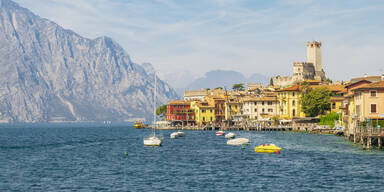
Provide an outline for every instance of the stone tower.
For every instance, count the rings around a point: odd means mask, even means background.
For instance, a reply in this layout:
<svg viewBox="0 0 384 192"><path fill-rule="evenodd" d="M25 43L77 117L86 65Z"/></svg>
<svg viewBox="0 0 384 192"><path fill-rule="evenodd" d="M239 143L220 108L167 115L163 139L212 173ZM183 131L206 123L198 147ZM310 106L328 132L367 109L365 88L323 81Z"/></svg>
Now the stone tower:
<svg viewBox="0 0 384 192"><path fill-rule="evenodd" d="M314 41L312 42L307 42L307 62L313 64L315 69L315 79L320 81L325 80L325 76L324 72L322 68L322 59L321 46L322 46L321 42Z"/></svg>

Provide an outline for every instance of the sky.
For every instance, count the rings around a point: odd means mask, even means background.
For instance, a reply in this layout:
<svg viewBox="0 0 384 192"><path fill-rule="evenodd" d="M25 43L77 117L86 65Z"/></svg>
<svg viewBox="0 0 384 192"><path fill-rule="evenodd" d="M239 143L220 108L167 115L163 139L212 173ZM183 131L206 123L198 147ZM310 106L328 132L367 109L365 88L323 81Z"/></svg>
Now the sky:
<svg viewBox="0 0 384 192"><path fill-rule="evenodd" d="M291 75L293 71L293 61L306 61L306 42L316 40L322 42L323 67L327 76L334 80L344 80L365 75L378 75L384 72L384 62L382 56L384 52L384 0L275 0L126 0L14 0L24 7L29 9L39 16L46 18L85 37L93 39L102 36L110 36L124 48L135 63L141 63L148 62L152 63L163 78L172 77L179 77L181 83L187 79L203 76L205 72L218 69L239 71L247 76L256 73L268 76L281 75Z"/></svg>

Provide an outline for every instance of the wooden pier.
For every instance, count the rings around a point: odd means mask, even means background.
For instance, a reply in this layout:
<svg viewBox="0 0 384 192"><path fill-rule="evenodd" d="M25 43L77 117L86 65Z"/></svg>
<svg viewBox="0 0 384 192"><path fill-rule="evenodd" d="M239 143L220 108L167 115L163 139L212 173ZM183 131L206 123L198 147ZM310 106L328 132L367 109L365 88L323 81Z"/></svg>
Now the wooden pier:
<svg viewBox="0 0 384 192"><path fill-rule="evenodd" d="M382 148L384 141L384 133L383 129L374 127L359 127L354 129L353 140L354 143L357 144L361 144L367 148L369 149L370 148L373 146L375 146L379 148Z"/></svg>

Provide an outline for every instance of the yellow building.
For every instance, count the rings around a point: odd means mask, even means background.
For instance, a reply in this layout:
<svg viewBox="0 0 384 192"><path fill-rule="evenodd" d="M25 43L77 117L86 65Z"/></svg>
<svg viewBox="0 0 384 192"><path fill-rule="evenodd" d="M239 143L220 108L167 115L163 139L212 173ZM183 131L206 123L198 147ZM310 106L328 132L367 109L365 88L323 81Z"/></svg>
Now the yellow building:
<svg viewBox="0 0 384 192"><path fill-rule="evenodd" d="M373 119L380 120L384 119L384 76L382 81L372 83L360 86L352 91L354 93L355 113L358 118L359 121L364 122L362 121L367 121L368 119L373 120Z"/></svg>
<svg viewBox="0 0 384 192"><path fill-rule="evenodd" d="M240 119L242 114L241 112L242 108L242 104L239 100L238 98L234 97L229 97L226 99L225 106L225 119L228 120L236 120Z"/></svg>
<svg viewBox="0 0 384 192"><path fill-rule="evenodd" d="M341 108L343 105L344 97L332 97L330 98L331 106L331 112L341 113L342 112Z"/></svg>
<svg viewBox="0 0 384 192"><path fill-rule="evenodd" d="M191 109L195 111L195 120L197 125L208 125L212 124L215 120L215 106L210 103L206 101L192 101L191 104Z"/></svg>
<svg viewBox="0 0 384 192"><path fill-rule="evenodd" d="M300 89L300 85L295 85L290 87L276 91L278 92L277 98L278 96L279 112L279 118L282 119L291 119L295 117L305 117L305 115L301 110L301 105L300 101L301 97Z"/></svg>

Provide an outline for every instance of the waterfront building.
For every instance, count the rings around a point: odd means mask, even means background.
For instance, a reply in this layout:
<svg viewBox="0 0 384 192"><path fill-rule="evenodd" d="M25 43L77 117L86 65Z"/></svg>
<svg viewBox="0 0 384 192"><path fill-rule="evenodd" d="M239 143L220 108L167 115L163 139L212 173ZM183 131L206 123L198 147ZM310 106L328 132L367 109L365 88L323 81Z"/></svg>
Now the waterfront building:
<svg viewBox="0 0 384 192"><path fill-rule="evenodd" d="M193 110L191 108L191 102L189 101L182 101L176 100L174 101L170 101L166 106L167 111L166 112L166 121L170 122L174 125L185 125L194 124L195 118L195 114Z"/></svg>
<svg viewBox="0 0 384 192"><path fill-rule="evenodd" d="M224 95L225 93L225 91L221 89L207 90L209 89L203 89L201 90L194 90L184 91L184 100L186 100L190 101L195 100L204 101L205 97L208 96L217 96Z"/></svg>
<svg viewBox="0 0 384 192"><path fill-rule="evenodd" d="M372 83L369 81L365 80L361 80L353 83L350 83L345 86L346 92L344 95L343 105L340 107L343 111L342 116L343 114L342 120L343 118L344 126L344 134L347 136L353 135L354 128L357 126L357 120L355 108L355 103L353 90L357 88Z"/></svg>
<svg viewBox="0 0 384 192"><path fill-rule="evenodd" d="M242 119L242 104L240 101L240 97L231 96L227 96L225 104L225 120L233 120L238 121Z"/></svg>
<svg viewBox="0 0 384 192"><path fill-rule="evenodd" d="M201 90L196 90L184 91L184 100L189 101L194 100L198 100L203 101L205 96L209 95L208 94L208 90L207 89L203 89Z"/></svg>
<svg viewBox="0 0 384 192"><path fill-rule="evenodd" d="M267 120L265 119L271 120L273 116L278 116L278 107L279 109L278 101L276 96L272 97L250 97L244 98L243 103L243 117L250 120Z"/></svg>
<svg viewBox="0 0 384 192"><path fill-rule="evenodd" d="M215 123L218 124L222 123L225 119L225 96L223 95L216 95L212 96L206 96L205 99L207 101L210 103L213 103L214 107L215 117Z"/></svg>
<svg viewBox="0 0 384 192"><path fill-rule="evenodd" d="M283 77L279 76L274 77L273 80L275 86L284 87L290 86L306 80L313 80L322 81L326 80L325 73L322 68L322 57L321 46L322 46L321 42L314 41L312 42L307 42L307 62L293 62L293 76L287 76Z"/></svg>
<svg viewBox="0 0 384 192"><path fill-rule="evenodd" d="M277 98L279 106L279 115L280 119L286 119L290 120L293 118L301 117L305 117L305 115L302 111L301 108L301 104L300 100L301 98L300 85L295 85L290 87L278 90L277 91Z"/></svg>
<svg viewBox="0 0 384 192"><path fill-rule="evenodd" d="M200 126L207 125L212 125L215 121L215 106L207 101L191 101L191 109L194 111L195 115L195 120L196 124Z"/></svg>
<svg viewBox="0 0 384 192"><path fill-rule="evenodd" d="M355 111L357 119L361 122L365 121L376 120L384 120L384 76L383 79L380 81L360 86L353 90L354 96Z"/></svg>

